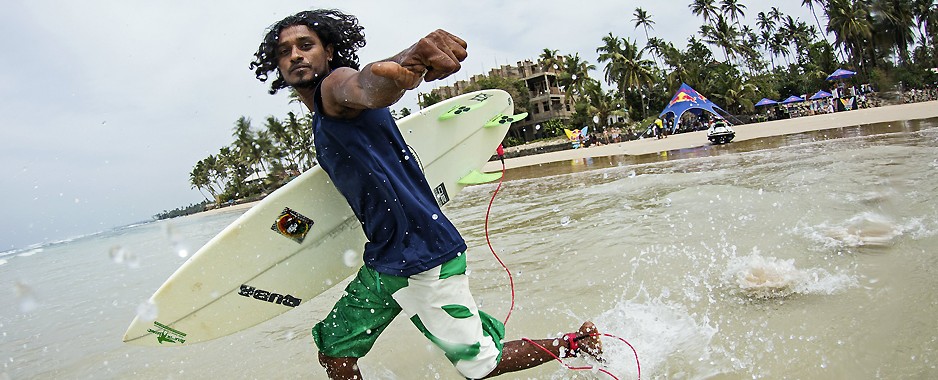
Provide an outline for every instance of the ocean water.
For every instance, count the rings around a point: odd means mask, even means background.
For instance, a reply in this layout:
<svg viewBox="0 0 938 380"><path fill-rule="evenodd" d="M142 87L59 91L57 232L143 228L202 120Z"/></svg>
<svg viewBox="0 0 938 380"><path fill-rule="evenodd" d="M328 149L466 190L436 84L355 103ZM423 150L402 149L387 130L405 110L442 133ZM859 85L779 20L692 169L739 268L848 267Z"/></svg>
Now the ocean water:
<svg viewBox="0 0 938 380"><path fill-rule="evenodd" d="M938 119L853 128L679 151L652 157L587 159L511 171L494 203L488 226L493 247L513 272L517 299L507 330L508 339L549 337L574 330L584 320L592 320L604 332L624 338L636 348L644 379L938 378L938 154ZM120 338L134 316L152 313L145 300L188 257L243 211L229 211L130 226L55 244L0 255L0 288L7 290L0 304L0 379L45 378L61 379L324 378L309 331L341 294L341 285L277 318L235 335L188 347L146 348L124 345ZM489 252L484 233L485 211L495 184L468 187L445 210L467 239L473 292L482 309L497 317L504 317L511 303L507 275ZM445 358L403 318L397 319L360 364L367 379L459 379ZM627 344L606 337L605 369L622 379L636 378L636 361ZM606 379L611 377L595 370L572 372L553 362L503 379ZM597 366L580 358L570 364Z"/></svg>

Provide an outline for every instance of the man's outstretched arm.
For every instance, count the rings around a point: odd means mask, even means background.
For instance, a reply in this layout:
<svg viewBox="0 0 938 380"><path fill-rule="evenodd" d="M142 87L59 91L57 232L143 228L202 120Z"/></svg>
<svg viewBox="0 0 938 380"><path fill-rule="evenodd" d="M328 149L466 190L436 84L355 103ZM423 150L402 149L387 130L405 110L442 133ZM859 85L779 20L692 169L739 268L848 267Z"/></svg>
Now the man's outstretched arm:
<svg viewBox="0 0 938 380"><path fill-rule="evenodd" d="M445 78L461 68L461 63L467 56L465 41L443 30L436 30L400 53L384 61L375 62L367 65L359 71L349 68L339 68L323 81L322 88L323 105L326 115L333 117L348 118L356 116L361 110L387 107L397 102L406 90L416 88L423 80L430 81Z"/></svg>

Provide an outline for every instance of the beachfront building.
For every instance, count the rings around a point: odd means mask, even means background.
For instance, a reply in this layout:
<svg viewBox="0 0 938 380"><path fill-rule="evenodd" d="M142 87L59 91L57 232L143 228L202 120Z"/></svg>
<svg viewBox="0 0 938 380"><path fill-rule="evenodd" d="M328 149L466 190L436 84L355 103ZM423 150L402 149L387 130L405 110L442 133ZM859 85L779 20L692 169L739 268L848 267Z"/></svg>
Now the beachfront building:
<svg viewBox="0 0 938 380"><path fill-rule="evenodd" d="M529 100L527 118L512 125L507 135L525 142L543 137L541 133L542 129L537 126L550 120L557 119L565 122L570 120L574 112L572 103L560 88L558 84L559 71L554 67L545 68L541 61L524 60L518 62L514 65L502 65L489 71L487 76L494 76L524 81L528 94ZM464 80L460 80L449 86L440 87L432 90L431 94L442 99L447 99L467 92L486 75L478 74ZM563 57L557 56L557 62L562 62Z"/></svg>

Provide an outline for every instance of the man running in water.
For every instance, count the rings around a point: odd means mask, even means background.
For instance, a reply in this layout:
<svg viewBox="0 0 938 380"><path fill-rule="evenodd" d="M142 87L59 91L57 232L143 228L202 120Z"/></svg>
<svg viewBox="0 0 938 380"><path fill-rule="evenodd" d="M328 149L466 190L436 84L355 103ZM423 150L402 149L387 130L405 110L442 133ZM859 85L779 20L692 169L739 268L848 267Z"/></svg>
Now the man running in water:
<svg viewBox="0 0 938 380"><path fill-rule="evenodd" d="M317 160L354 211L368 239L364 253L364 264L330 314L311 330L319 352L319 359L331 379L363 379L356 361L368 353L383 330L402 310L415 326L446 355L460 373L469 379L483 378L533 367L553 359L551 354L563 357L582 352L598 357L602 350L598 332L591 322L585 322L577 331L555 339L534 340L549 353L524 340L504 342L504 324L479 310L470 292L466 270L466 244L454 226L441 212L417 162L403 158L411 154L388 108L421 82L442 79L459 70L460 64L467 56L465 41L443 30L436 30L391 58L359 67L356 51L366 44L356 17L334 10L311 10L292 15L271 26L251 65L258 79L266 83L271 72L276 73L269 93L291 86L313 114L313 129Z"/></svg>

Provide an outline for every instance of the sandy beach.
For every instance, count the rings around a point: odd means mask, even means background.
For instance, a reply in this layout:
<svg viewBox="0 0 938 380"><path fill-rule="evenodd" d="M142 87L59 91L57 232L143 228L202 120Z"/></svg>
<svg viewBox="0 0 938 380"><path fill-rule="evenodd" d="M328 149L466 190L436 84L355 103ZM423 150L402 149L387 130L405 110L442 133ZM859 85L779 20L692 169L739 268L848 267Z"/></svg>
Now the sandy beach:
<svg viewBox="0 0 938 380"><path fill-rule="evenodd" d="M925 119L938 117L938 101L925 102L879 107L831 114L827 114L735 126L736 136L733 141L741 141L772 136L776 136L878 123L884 123L896 121ZM668 136L666 139L645 139L579 149L573 149L506 159L505 164L507 169L592 157L600 157L620 155L640 155L672 150L691 148L710 144L706 137L706 131L698 131ZM501 165L497 162L491 162L485 165L482 171L491 172L501 170Z"/></svg>
<svg viewBox="0 0 938 380"><path fill-rule="evenodd" d="M734 126L736 133L735 142L753 139L869 124L933 118L938 117L938 101L916 103L886 106L852 111L803 117L798 118ZM592 157L601 157L621 155L640 155L702 146L710 144L706 137L706 131L698 131L668 136L666 139L645 139L579 149L573 149L518 157L504 160L507 169ZM248 209L258 202L249 202L241 204L205 211L210 214ZM501 170L501 163L494 161L486 164L483 168L483 172L493 172Z"/></svg>

